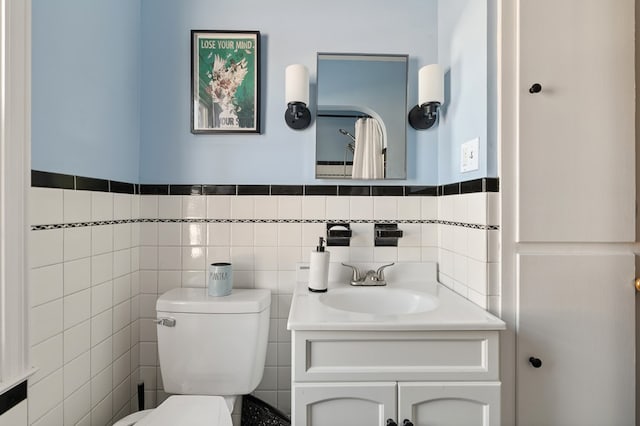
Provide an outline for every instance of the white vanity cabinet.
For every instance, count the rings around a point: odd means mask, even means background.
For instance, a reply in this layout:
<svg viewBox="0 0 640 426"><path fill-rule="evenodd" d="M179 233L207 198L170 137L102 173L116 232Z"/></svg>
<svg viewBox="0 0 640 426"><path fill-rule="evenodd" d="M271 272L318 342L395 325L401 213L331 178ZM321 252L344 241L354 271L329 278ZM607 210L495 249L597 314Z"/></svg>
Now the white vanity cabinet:
<svg viewBox="0 0 640 426"><path fill-rule="evenodd" d="M496 426L500 424L500 383L498 379L498 330L460 331L292 331L292 422L297 426L363 425L387 425L388 418L400 426L406 418L415 425L489 425Z"/></svg>

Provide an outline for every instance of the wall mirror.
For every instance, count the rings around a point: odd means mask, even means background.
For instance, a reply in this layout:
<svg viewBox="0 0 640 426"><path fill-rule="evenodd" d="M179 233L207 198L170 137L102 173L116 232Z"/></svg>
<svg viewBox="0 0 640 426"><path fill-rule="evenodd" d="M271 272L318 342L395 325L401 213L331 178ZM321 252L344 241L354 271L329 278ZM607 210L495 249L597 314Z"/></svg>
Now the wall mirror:
<svg viewBox="0 0 640 426"><path fill-rule="evenodd" d="M406 179L407 78L408 68L408 55L317 53L316 161L316 179Z"/></svg>

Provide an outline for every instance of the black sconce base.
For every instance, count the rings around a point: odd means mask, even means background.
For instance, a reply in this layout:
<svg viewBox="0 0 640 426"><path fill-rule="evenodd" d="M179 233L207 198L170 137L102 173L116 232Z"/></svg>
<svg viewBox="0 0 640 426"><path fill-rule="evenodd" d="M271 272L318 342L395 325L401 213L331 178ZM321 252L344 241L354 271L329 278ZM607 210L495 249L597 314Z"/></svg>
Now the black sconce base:
<svg viewBox="0 0 640 426"><path fill-rule="evenodd" d="M422 106L417 105L412 108L409 113L408 118L409 123L414 129L419 130L423 130L431 128L436 122L438 117L437 111L439 104L426 104Z"/></svg>
<svg viewBox="0 0 640 426"><path fill-rule="evenodd" d="M288 108L285 112L284 116L286 124L292 129L297 130L305 129L310 125L311 119L311 115L309 110L304 103L300 102L293 102L288 104Z"/></svg>

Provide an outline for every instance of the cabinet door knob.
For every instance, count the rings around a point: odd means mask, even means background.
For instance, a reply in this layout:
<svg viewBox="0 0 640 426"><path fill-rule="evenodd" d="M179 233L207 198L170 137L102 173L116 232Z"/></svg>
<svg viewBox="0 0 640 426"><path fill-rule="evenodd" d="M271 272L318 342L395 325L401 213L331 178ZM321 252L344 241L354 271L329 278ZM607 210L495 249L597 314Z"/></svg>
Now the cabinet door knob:
<svg viewBox="0 0 640 426"><path fill-rule="evenodd" d="M394 420L389 418L389 419L386 420L386 426L397 426L397 424Z"/></svg>
<svg viewBox="0 0 640 426"><path fill-rule="evenodd" d="M541 360L538 358L534 357L530 357L529 360L530 365L535 368L540 368L542 365L542 360Z"/></svg>
<svg viewBox="0 0 640 426"><path fill-rule="evenodd" d="M414 425L410 420L406 419L404 419L402 425L403 426L414 426Z"/></svg>
<svg viewBox="0 0 640 426"><path fill-rule="evenodd" d="M534 83L529 89L529 93L534 94L541 92L542 88L542 86L538 83Z"/></svg>

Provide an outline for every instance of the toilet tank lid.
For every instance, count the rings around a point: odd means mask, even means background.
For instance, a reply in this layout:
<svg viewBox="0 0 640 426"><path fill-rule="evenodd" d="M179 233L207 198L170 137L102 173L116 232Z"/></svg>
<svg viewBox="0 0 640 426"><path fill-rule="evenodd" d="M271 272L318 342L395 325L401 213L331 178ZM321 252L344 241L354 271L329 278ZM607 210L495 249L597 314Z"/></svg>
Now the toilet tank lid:
<svg viewBox="0 0 640 426"><path fill-rule="evenodd" d="M271 299L271 294L269 290L263 289L233 289L232 293L227 296L217 297L209 296L206 288L176 288L166 292L159 297L156 304L156 310L160 312L191 313L257 313L269 308Z"/></svg>

